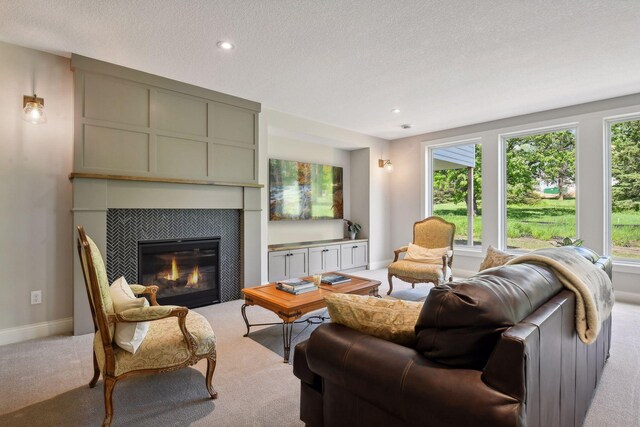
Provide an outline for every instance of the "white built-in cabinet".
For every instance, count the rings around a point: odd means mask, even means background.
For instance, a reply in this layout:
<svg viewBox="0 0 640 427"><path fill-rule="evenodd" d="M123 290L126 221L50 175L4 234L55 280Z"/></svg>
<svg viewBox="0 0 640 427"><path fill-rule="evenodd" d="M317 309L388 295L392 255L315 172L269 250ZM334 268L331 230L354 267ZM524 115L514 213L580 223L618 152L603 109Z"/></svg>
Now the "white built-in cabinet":
<svg viewBox="0 0 640 427"><path fill-rule="evenodd" d="M351 244L345 244L341 245L341 269L350 269L358 267L367 264L368 257L367 253L368 251L368 247L367 243L355 243Z"/></svg>
<svg viewBox="0 0 640 427"><path fill-rule="evenodd" d="M269 282L335 271L355 270L367 268L368 262L368 244L366 239L350 240L337 239L339 240L299 243L295 243L283 245L272 245L269 249Z"/></svg>
<svg viewBox="0 0 640 427"><path fill-rule="evenodd" d="M308 249L296 249L294 250L287 250L271 252L269 254L269 280L274 281L306 276L309 276L308 269Z"/></svg>
<svg viewBox="0 0 640 427"><path fill-rule="evenodd" d="M341 269L340 258L340 245L330 245L328 246L312 247L308 249L309 251L309 273L310 275L323 273L331 271L336 271Z"/></svg>

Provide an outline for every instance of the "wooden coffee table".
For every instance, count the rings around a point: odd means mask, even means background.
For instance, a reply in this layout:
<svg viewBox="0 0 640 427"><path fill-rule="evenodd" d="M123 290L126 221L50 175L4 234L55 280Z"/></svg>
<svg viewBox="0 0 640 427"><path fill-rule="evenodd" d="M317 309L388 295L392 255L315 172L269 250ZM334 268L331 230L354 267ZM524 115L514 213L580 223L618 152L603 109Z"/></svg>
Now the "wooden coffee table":
<svg viewBox="0 0 640 427"><path fill-rule="evenodd" d="M274 283L256 287L242 289L245 301L241 308L241 312L247 328L247 332L244 336L249 336L250 327L255 326L275 325L280 323L268 323L250 324L246 314L246 307L256 305L271 311L282 319L284 354L284 363L288 362L290 353L293 324L305 322L310 323L319 323L327 318L320 316L315 316L302 320L297 320L305 314L326 307L324 297L333 293L342 293L374 296L379 297L378 290L381 282L341 273L332 273L342 275L351 278L350 282L334 285L320 285L319 289L298 295L294 295L277 289ZM306 280L312 281L312 277L307 277Z"/></svg>

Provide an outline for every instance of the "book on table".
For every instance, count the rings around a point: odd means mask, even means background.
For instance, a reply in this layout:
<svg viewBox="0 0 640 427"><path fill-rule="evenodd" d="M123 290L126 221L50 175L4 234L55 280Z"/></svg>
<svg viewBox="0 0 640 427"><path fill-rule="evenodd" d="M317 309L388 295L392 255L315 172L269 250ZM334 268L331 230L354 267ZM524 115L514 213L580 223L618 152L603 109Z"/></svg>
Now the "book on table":
<svg viewBox="0 0 640 427"><path fill-rule="evenodd" d="M324 275L322 278L322 283L326 284L333 285L344 283L351 281L352 280L348 277L342 275L336 274L327 274L329 275Z"/></svg>
<svg viewBox="0 0 640 427"><path fill-rule="evenodd" d="M287 292L297 294L317 289L312 282L306 280L300 279L289 279L289 280L276 281L276 288Z"/></svg>
<svg viewBox="0 0 640 427"><path fill-rule="evenodd" d="M276 289L295 295L296 295L317 290L317 288L315 285L311 284L311 286L302 286L295 288L286 287L278 283L276 283Z"/></svg>

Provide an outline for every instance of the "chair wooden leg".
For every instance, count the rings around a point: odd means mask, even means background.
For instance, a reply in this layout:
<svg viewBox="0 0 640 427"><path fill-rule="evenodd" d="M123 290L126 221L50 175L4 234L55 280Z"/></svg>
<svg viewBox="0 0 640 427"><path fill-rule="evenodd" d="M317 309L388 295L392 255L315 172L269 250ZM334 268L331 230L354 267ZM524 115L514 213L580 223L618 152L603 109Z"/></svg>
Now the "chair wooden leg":
<svg viewBox="0 0 640 427"><path fill-rule="evenodd" d="M96 357L94 351L93 355L93 359L94 375L92 379L89 384L89 388L94 388L98 380L100 375L100 371Z"/></svg>
<svg viewBox="0 0 640 427"><path fill-rule="evenodd" d="M393 289L393 284L392 279L393 275L389 273L388 276L389 289L387 293L389 296Z"/></svg>
<svg viewBox="0 0 640 427"><path fill-rule="evenodd" d="M216 359L212 358L207 358L206 384L207 390L213 400L217 398L217 393L212 386L212 379L216 365Z"/></svg>
<svg viewBox="0 0 640 427"><path fill-rule="evenodd" d="M114 378L105 375L104 380L104 393L105 413L105 417L102 426L105 427L109 427L111 424L113 416L113 411L112 396L116 381Z"/></svg>

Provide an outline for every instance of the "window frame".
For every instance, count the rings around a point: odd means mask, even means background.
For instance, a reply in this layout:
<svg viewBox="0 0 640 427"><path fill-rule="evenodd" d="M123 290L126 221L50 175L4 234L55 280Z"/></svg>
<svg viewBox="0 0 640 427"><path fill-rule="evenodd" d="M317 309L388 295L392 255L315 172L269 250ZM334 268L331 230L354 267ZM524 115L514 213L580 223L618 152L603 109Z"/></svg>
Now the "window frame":
<svg viewBox="0 0 640 427"><path fill-rule="evenodd" d="M574 130L575 134L575 179L576 193L575 226L576 238L580 237L580 209L578 201L579 191L578 181L579 173L579 143L580 129L579 122L569 122L567 123L557 124L514 131L501 133L498 136L498 149L499 157L498 162L500 170L498 184L498 199L499 207L498 228L499 232L498 239L498 249L507 252L520 255L531 252L531 250L516 248L508 248L507 241L507 150L508 143L507 140L512 138L550 133L558 131Z"/></svg>
<svg viewBox="0 0 640 427"><path fill-rule="evenodd" d="M604 141L603 148L604 172L603 176L604 182L604 195L603 212L605 221L604 228L604 255L610 257L615 264L636 266L640 265L640 259L624 258L615 257L613 254L613 240L612 242L613 226L612 219L613 215L612 204L613 206L612 183L612 135L611 131L612 125L623 122L630 121L640 121L640 111L638 112L628 113L606 117L603 120L603 129Z"/></svg>
<svg viewBox="0 0 640 427"><path fill-rule="evenodd" d="M484 172L484 147L482 141L482 137L473 137L461 140L459 139L447 142L439 142L426 146L425 161L425 167L423 169L425 175L422 181L425 185L425 190L423 193L424 200L422 204L425 213L424 217L428 217L434 215L434 207L433 198L434 194L433 187L434 182L433 177L434 168L433 167L433 151L440 149L468 145L481 145L482 157L482 169ZM454 242L454 248L464 250L481 252L483 247L484 235L484 225L483 227L479 245L461 245ZM482 187L484 192L484 184Z"/></svg>

